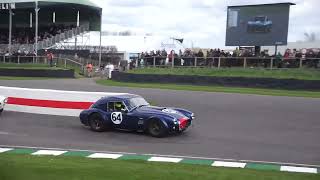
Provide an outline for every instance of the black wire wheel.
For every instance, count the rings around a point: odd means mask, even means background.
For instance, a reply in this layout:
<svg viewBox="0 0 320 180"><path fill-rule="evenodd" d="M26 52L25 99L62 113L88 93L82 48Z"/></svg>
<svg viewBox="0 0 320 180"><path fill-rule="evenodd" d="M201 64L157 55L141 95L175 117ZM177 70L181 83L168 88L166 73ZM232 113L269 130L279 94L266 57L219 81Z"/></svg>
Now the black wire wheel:
<svg viewBox="0 0 320 180"><path fill-rule="evenodd" d="M148 128L147 129L150 135L154 137L163 137L167 135L168 133L168 131L165 125L160 120L156 119L151 119L148 125Z"/></svg>
<svg viewBox="0 0 320 180"><path fill-rule="evenodd" d="M105 131L106 127L106 126L102 118L99 114L95 113L95 114L90 115L89 120L90 129L93 131L97 132L101 132Z"/></svg>

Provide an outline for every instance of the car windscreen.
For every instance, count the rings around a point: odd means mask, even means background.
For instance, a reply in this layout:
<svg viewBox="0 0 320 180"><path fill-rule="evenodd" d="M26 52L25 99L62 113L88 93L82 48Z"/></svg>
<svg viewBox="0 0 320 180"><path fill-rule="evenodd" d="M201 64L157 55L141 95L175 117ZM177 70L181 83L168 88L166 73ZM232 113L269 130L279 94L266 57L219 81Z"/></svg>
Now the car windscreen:
<svg viewBox="0 0 320 180"><path fill-rule="evenodd" d="M265 17L255 17L255 21L264 21L265 19Z"/></svg>
<svg viewBox="0 0 320 180"><path fill-rule="evenodd" d="M137 98L132 98L127 101L128 103L128 107L129 111L130 111L135 108L141 106L145 106L150 104L145 100L146 99L139 97L135 97Z"/></svg>

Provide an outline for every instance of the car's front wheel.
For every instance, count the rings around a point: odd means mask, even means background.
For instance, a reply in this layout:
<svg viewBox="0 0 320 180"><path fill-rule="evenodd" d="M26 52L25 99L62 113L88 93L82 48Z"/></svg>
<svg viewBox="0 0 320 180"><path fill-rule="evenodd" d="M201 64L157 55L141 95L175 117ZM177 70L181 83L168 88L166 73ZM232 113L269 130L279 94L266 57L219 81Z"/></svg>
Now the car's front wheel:
<svg viewBox="0 0 320 180"><path fill-rule="evenodd" d="M156 137L160 137L158 138L166 136L168 133L168 131L165 125L160 120L156 119L151 119L148 125L148 131L151 136Z"/></svg>
<svg viewBox="0 0 320 180"><path fill-rule="evenodd" d="M98 132L102 132L105 131L106 127L105 123L104 123L102 118L99 114L95 113L96 114L92 114L89 118L89 122L90 128L92 131Z"/></svg>

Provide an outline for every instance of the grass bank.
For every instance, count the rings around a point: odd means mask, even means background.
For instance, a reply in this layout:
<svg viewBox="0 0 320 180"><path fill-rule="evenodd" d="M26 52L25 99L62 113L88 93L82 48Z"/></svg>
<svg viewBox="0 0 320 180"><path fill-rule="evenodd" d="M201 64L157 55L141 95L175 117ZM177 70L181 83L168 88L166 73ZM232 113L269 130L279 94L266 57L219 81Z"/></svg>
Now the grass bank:
<svg viewBox="0 0 320 180"><path fill-rule="evenodd" d="M311 91L300 91L282 90L270 89L248 88L229 87L213 86L202 86L198 85L196 86L192 85L176 84L168 84L146 83L135 83L119 82L117 81L100 79L96 81L98 84L108 86L132 87L143 88L152 88L161 89L180 90L195 91L216 92L233 93L248 94L266 95L279 96L301 97L320 98L320 93L318 90L317 92Z"/></svg>
<svg viewBox="0 0 320 180"><path fill-rule="evenodd" d="M213 68L144 68L142 69L134 69L129 71L129 73L146 74L159 74L182 75L193 75L206 76L229 77L250 77L265 78L288 79L313 80L320 80L320 70L318 69L276 69L272 70L268 69L256 69L246 68L248 69L240 68L219 68L221 69Z"/></svg>
<svg viewBox="0 0 320 180"><path fill-rule="evenodd" d="M216 168L208 166L183 164L165 163L154 163L145 161L133 160L121 160L99 159L90 159L82 157L59 157L23 155L11 154L0 154L0 179L3 180L44 180L42 179L51 180L90 179L90 180L115 179L124 180L131 179L150 179L191 180L199 179L204 180L208 179L231 180L258 180L262 179L275 180L315 180L320 178L319 174L313 174L291 173L266 170L241 169L227 168Z"/></svg>

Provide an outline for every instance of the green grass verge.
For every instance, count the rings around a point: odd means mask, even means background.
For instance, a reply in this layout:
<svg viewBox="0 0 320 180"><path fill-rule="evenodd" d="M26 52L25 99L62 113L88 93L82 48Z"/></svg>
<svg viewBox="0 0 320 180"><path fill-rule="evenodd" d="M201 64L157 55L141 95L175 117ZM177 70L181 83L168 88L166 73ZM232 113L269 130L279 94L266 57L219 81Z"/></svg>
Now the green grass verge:
<svg viewBox="0 0 320 180"><path fill-rule="evenodd" d="M314 80L320 80L320 70L318 69L276 69L272 70L268 69L256 69L246 68L248 69L240 68L223 68L219 69L215 68L161 68L141 68L139 69L134 69L129 71L129 73L146 74L159 74L182 75L192 75L207 76L230 77L253 77L266 78L289 79Z"/></svg>
<svg viewBox="0 0 320 180"><path fill-rule="evenodd" d="M231 180L257 180L261 179L276 180L315 180L320 178L319 174L287 173L287 172L255 170L249 169L217 168L208 166L183 164L165 163L157 163L135 160L120 160L98 159L92 159L81 157L60 157L40 156L9 154L0 154L0 179L3 180L54 180L87 179L94 180L117 179L121 180L146 179L152 179L189 180L199 179L204 180L208 179Z"/></svg>
<svg viewBox="0 0 320 180"><path fill-rule="evenodd" d="M98 84L108 86L134 87L143 88L152 88L163 89L180 90L195 91L216 92L233 93L250 94L265 95L280 96L303 97L320 98L320 92L318 91L300 91L282 90L270 89L248 88L229 87L213 86L196 86L192 85L174 84L167 84L145 83L133 83L121 82L110 80L105 80L101 79L96 81Z"/></svg>

